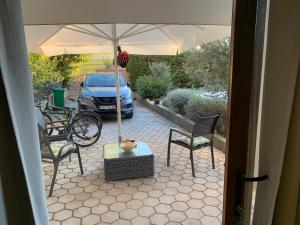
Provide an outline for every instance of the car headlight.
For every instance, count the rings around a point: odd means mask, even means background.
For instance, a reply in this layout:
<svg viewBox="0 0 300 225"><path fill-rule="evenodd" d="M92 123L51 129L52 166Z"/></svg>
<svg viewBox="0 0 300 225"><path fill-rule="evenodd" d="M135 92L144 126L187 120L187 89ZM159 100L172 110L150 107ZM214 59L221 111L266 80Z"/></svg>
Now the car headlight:
<svg viewBox="0 0 300 225"><path fill-rule="evenodd" d="M121 96L121 100L127 100L131 99L131 93L128 93L128 94Z"/></svg>
<svg viewBox="0 0 300 225"><path fill-rule="evenodd" d="M94 101L93 100L93 97L85 95L81 95L80 98L81 101L90 102Z"/></svg>

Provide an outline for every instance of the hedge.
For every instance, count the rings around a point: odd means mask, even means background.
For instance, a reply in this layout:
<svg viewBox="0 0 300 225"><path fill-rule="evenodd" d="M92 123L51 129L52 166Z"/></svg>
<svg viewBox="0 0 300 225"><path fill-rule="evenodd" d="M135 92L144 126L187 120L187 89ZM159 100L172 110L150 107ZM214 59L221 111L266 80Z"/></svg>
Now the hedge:
<svg viewBox="0 0 300 225"><path fill-rule="evenodd" d="M184 109L186 112L186 117L196 122L202 115L207 115L216 113L220 113L220 117L216 126L216 128L217 132L223 135L227 134L226 133L227 115L227 103L226 101L219 98L211 98L196 96L192 96L189 100Z"/></svg>
<svg viewBox="0 0 300 225"><path fill-rule="evenodd" d="M187 104L192 95L192 90L190 89L177 89L170 91L167 95L167 97L162 100L162 104L167 107L171 109L173 111L182 115L184 115L186 114L184 106Z"/></svg>
<svg viewBox="0 0 300 225"><path fill-rule="evenodd" d="M166 96L167 92L169 88L170 82L168 78L168 77L157 78L152 76L140 76L136 82L136 85L137 91L143 98L147 98L153 100L159 99L164 96Z"/></svg>
<svg viewBox="0 0 300 225"><path fill-rule="evenodd" d="M133 90L137 90L136 83L137 80L140 76L151 75L151 71L149 67L149 64L155 62L165 62L166 64L170 64L174 57L175 56L169 56L145 55L135 55L131 54L129 57L129 62L126 68L127 73L128 71L129 76L129 80L131 84L131 86Z"/></svg>
<svg viewBox="0 0 300 225"><path fill-rule="evenodd" d="M225 100L218 98L214 98L206 97L199 95L193 95L192 90L190 89L175 89L167 94L167 96L162 100L162 104L170 109L175 112L185 116L195 122L203 115L213 114L219 112L220 116L216 129L219 134L224 135L226 134L227 114L227 103Z"/></svg>

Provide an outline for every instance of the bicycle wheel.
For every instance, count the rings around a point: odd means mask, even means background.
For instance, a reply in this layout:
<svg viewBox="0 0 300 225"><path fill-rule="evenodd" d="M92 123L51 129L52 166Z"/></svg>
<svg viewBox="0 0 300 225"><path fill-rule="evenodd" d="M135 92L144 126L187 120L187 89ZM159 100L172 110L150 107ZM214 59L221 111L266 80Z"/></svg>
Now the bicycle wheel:
<svg viewBox="0 0 300 225"><path fill-rule="evenodd" d="M91 111L80 111L80 112L76 114L75 118L79 116L84 115L88 116L96 120L96 122L97 120L100 127L100 132L102 129L102 120L100 116L100 115L95 112Z"/></svg>
<svg viewBox="0 0 300 225"><path fill-rule="evenodd" d="M44 112L42 112L43 115L45 119L46 123L49 122L53 121L52 120L51 116ZM47 129L47 135L49 135L49 136L53 133L53 129Z"/></svg>
<svg viewBox="0 0 300 225"><path fill-rule="evenodd" d="M87 147L92 145L97 142L100 136L101 132L100 126L96 120L90 117L85 115L81 115L74 118L71 125L71 130L72 140L82 147Z"/></svg>

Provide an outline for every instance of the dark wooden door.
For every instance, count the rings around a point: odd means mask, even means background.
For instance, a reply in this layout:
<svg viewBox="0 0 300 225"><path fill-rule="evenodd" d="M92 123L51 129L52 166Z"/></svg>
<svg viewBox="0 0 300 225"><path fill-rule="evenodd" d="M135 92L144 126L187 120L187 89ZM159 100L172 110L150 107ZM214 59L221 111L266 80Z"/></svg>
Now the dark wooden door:
<svg viewBox="0 0 300 225"><path fill-rule="evenodd" d="M223 225L233 225L239 218L239 214L237 208L237 200L241 206L244 202L244 186L241 190L237 190L237 174L239 170L246 175L248 156L249 134L251 118L251 104L252 96L257 93L253 93L254 63L255 36L257 12L257 0L233 0L233 9L231 43L231 67L230 76L229 99L229 111L226 153L225 172L224 197L223 216Z"/></svg>

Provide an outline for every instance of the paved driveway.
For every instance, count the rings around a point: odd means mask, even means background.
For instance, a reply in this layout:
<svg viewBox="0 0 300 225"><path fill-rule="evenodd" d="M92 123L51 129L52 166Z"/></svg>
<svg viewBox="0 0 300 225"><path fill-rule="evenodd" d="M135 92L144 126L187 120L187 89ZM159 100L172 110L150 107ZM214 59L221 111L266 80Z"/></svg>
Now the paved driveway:
<svg viewBox="0 0 300 225"><path fill-rule="evenodd" d="M215 150L216 170L211 169L210 152L207 148L194 152L195 160L196 178L192 177L189 157L189 153L186 149L173 145L171 152L171 166L166 168L166 156L169 127L176 127L173 123L153 112L137 104L133 119L123 120L122 126L123 137L147 142L155 154L155 176L151 178L139 179L116 182L105 182L104 178L102 150L104 144L117 141L117 130L116 121L105 121L100 139L96 145L81 150L84 170L84 176L79 175L78 163L75 154L72 158L72 162L64 161L60 166L53 196L48 199L48 207L51 224L114 224L125 225L130 224L134 225L161 224L195 224L210 225L221 224L222 199L224 168L224 153ZM52 164L43 163L45 182L48 191L53 169Z"/></svg>

